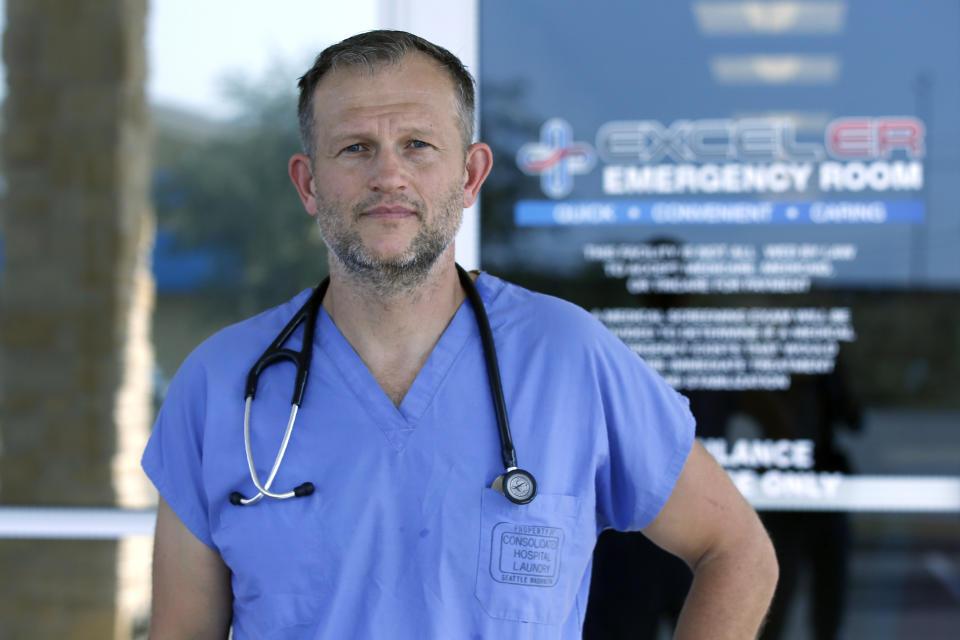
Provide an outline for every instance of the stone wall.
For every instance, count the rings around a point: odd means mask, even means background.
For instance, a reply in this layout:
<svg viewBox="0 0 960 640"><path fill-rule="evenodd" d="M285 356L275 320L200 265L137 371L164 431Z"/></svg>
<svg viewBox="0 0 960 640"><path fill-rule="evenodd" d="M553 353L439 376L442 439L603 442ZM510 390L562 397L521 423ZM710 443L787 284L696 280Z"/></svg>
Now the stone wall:
<svg viewBox="0 0 960 640"><path fill-rule="evenodd" d="M0 298L0 504L147 506L152 496L137 465L149 428L153 355L148 333L154 291L147 261L154 225L149 208L150 129L144 86L146 70L145 36L146 0L98 0L94 3L47 0L7 0L3 51L8 87L4 108L4 135L0 149L6 186L2 203L3 271ZM149 595L149 539L121 541L0 541L0 638L131 638L135 617L144 615Z"/></svg>

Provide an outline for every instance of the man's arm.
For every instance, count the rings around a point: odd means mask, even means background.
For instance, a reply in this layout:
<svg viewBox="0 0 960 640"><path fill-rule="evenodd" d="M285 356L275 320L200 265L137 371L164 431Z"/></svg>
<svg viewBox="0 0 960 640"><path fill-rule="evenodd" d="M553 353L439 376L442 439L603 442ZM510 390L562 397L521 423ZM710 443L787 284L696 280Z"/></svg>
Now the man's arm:
<svg viewBox="0 0 960 640"><path fill-rule="evenodd" d="M158 506L154 550L152 614L149 638L153 640L223 640L227 638L231 620L232 596L229 571L218 554L195 537L162 498Z"/></svg>
<svg viewBox="0 0 960 640"><path fill-rule="evenodd" d="M658 545L683 559L694 571L694 580L681 613L675 635L677 639L743 640L756 637L772 598L778 575L778 569L773 547L757 515L735 487L725 472L699 443L695 442L671 496L657 517L643 532Z"/></svg>

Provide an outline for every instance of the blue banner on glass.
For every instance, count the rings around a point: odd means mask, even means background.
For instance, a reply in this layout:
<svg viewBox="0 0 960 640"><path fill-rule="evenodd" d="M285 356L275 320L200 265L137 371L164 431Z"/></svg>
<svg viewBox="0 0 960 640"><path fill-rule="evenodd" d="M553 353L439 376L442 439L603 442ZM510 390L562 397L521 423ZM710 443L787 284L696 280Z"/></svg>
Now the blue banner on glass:
<svg viewBox="0 0 960 640"><path fill-rule="evenodd" d="M801 202L777 202L757 200L725 201L641 200L596 200L566 201L546 200L520 200L515 207L514 223L520 227L566 226L663 225L764 225L777 224L822 225L853 224L866 225L903 224L922 224L925 219L925 202L918 200L848 200Z"/></svg>

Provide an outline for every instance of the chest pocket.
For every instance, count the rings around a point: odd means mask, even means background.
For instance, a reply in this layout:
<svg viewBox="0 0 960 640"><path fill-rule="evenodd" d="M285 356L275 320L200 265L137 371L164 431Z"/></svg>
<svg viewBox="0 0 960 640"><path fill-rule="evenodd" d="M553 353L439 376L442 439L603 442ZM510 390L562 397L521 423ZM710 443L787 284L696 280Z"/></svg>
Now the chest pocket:
<svg viewBox="0 0 960 640"><path fill-rule="evenodd" d="M480 540L475 594L486 613L492 617L507 620L555 625L562 623L573 608L576 595L590 560L595 540L592 529L581 516L579 499L571 495L540 494L528 505L515 505L496 490L484 489L482 495Z"/></svg>

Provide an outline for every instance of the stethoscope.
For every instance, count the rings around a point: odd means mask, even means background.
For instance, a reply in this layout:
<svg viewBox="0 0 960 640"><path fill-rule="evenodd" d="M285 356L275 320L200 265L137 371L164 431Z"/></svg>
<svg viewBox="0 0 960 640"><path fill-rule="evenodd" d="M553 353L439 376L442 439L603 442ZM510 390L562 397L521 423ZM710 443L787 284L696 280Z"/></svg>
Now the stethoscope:
<svg viewBox="0 0 960 640"><path fill-rule="evenodd" d="M235 491L230 496L230 502L237 506L253 504L265 497L284 499L311 495L316 490L312 482L304 482L290 491L279 493L270 490L287 449L297 414L303 398L311 358L315 328L320 306L329 284L328 278L317 286L304 305L295 314L253 366L247 377L245 395L244 424L244 440L246 459L252 481L258 493L250 499ZM471 277L460 265L456 265L459 279L475 314L483 348L485 363L497 421L504 472L496 477L491 486L516 504L527 504L533 500L537 491L537 484L532 474L519 468L509 426L495 346L488 318L482 301ZM297 366L291 409L281 444L266 482L261 482L253 461L250 433L250 413L260 374L270 365L283 360L291 361ZM304 326L303 341L300 352L282 346L302 322Z"/></svg>

